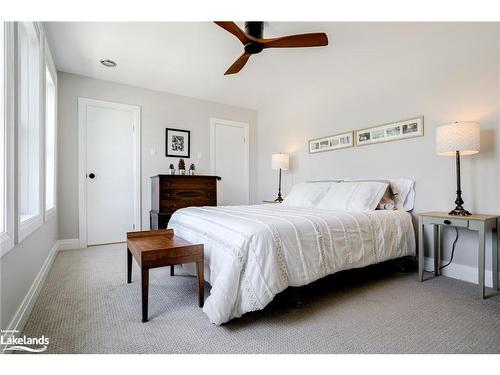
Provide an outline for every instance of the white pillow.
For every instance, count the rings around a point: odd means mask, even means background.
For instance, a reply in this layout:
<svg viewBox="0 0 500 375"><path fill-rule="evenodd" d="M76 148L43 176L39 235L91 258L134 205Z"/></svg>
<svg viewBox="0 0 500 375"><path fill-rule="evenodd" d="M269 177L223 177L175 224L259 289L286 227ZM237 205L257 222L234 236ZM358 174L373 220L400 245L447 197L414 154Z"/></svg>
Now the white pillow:
<svg viewBox="0 0 500 375"><path fill-rule="evenodd" d="M396 206L398 210L410 211L413 209L415 198L414 181L407 179L391 179L391 188L394 194L394 198Z"/></svg>
<svg viewBox="0 0 500 375"><path fill-rule="evenodd" d="M392 185L391 181L387 180L379 179L353 179L349 182L379 182L388 184L387 188L382 197L376 208L376 209L381 210L396 210L397 208L395 200L396 198L392 190Z"/></svg>
<svg viewBox="0 0 500 375"><path fill-rule="evenodd" d="M314 182L316 183L301 183L294 185L292 189L284 199L282 204L287 206L304 207L314 207L317 202L323 197L333 183Z"/></svg>
<svg viewBox="0 0 500 375"><path fill-rule="evenodd" d="M388 187L387 183L367 181L362 182L343 182L335 184L332 184L330 188L320 201L316 204L315 208L334 210L344 210L357 211L374 210L381 200Z"/></svg>
<svg viewBox="0 0 500 375"><path fill-rule="evenodd" d="M390 186L393 196L392 198L394 202L395 209L399 210L410 211L414 208L415 194L414 185L414 181L407 179L402 178L385 180L386 179L351 179L343 180L346 181L368 181L389 182Z"/></svg>

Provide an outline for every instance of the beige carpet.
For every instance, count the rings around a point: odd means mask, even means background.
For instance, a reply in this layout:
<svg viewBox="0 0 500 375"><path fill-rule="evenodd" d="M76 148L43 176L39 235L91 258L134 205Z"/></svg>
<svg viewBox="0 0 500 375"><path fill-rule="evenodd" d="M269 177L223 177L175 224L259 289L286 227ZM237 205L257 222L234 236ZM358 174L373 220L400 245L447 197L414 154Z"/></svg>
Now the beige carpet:
<svg viewBox="0 0 500 375"><path fill-rule="evenodd" d="M196 280L189 276L170 277L167 268L152 270L150 286L150 322L141 324L140 285L136 267L132 284L125 284L126 260L125 245L112 245L59 253L23 333L34 338L43 335L50 338L48 353L500 353L500 294L480 301L475 285L443 277L431 278L423 283L417 282L416 274L397 273L387 265L336 275L299 290L305 301L301 309L290 308L286 294L279 297L263 311L252 313L221 326L212 325L197 304Z"/></svg>

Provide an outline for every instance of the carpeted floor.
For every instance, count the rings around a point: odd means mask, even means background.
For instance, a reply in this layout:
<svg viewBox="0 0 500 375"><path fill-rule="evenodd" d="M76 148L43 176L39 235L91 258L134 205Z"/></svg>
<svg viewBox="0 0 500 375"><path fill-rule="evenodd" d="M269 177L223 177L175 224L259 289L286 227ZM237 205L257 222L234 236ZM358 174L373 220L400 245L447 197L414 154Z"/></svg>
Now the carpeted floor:
<svg viewBox="0 0 500 375"><path fill-rule="evenodd" d="M138 269L134 268L133 284L125 284L126 258L125 244L118 244L59 253L23 333L32 337L43 335L50 338L48 353L500 353L500 295L495 295L483 301L479 299L476 285L444 277L432 278L423 283L418 282L415 273L397 273L391 264L341 273L298 290L304 301L302 308L296 310L290 306L289 292L280 295L263 311L252 313L221 326L212 325L197 304L196 280L189 276L170 277L168 268L152 269L150 285L150 322L141 324L140 287Z"/></svg>

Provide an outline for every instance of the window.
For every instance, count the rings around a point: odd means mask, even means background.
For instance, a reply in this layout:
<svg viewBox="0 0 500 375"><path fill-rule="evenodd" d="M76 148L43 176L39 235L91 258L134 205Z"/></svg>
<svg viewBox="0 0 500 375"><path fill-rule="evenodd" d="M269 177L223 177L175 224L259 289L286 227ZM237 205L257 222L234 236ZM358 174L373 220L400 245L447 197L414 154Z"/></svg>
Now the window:
<svg viewBox="0 0 500 375"><path fill-rule="evenodd" d="M0 24L0 101L2 108L0 112L0 153L1 157L0 172L0 198L2 202L2 211L0 217L0 233L4 233L6 230L6 224L7 216L5 208L7 203L6 194L6 159L6 124L5 113L6 101L5 97L6 87L5 83L6 71L5 46L5 25L2 21Z"/></svg>
<svg viewBox="0 0 500 375"><path fill-rule="evenodd" d="M55 214L55 210L56 204L55 200L56 194L56 156L55 158L56 147L56 79L54 66L49 56L48 48L46 48L45 88L45 175L45 199L46 221Z"/></svg>
<svg viewBox="0 0 500 375"><path fill-rule="evenodd" d="M23 240L43 223L41 212L41 164L41 153L40 102L40 46L37 29L34 23L18 23L18 87L19 93L18 132L19 152L18 156L19 198L18 208L19 216L19 241Z"/></svg>
<svg viewBox="0 0 500 375"><path fill-rule="evenodd" d="M13 195L14 189L14 125L13 121L14 115L14 95L13 91L14 49L14 35L12 23L0 22L0 209L0 238L1 256L14 247L14 199Z"/></svg>

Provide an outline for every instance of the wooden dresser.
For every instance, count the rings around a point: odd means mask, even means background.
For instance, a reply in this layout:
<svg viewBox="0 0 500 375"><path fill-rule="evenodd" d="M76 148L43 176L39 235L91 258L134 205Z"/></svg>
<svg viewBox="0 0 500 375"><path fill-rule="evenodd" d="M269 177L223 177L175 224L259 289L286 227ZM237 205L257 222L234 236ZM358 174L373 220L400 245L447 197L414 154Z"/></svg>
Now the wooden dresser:
<svg viewBox="0 0 500 375"><path fill-rule="evenodd" d="M221 179L219 176L197 175L158 175L151 177L151 199L150 226L151 230L162 229L167 228L168 222L172 214L178 209L193 206L217 206L217 181Z"/></svg>

